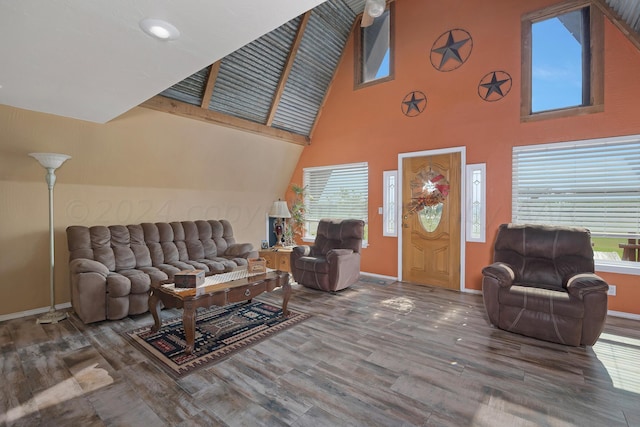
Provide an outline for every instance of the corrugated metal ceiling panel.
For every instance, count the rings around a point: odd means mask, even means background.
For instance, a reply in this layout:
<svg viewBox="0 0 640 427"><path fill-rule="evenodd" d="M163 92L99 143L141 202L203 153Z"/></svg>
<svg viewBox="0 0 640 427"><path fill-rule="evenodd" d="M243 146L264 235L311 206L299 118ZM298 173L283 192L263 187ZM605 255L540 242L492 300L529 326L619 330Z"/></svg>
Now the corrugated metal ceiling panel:
<svg viewBox="0 0 640 427"><path fill-rule="evenodd" d="M202 96L206 83L209 67L203 69L182 81L163 91L160 95L194 105L199 106L201 105Z"/></svg>
<svg viewBox="0 0 640 427"><path fill-rule="evenodd" d="M624 21L636 31L640 32L640 0L606 0L607 4L621 16Z"/></svg>
<svg viewBox="0 0 640 427"><path fill-rule="evenodd" d="M274 95L301 18L299 17L245 46L223 59L208 109L222 113L264 124L266 120Z"/></svg>
<svg viewBox="0 0 640 427"><path fill-rule="evenodd" d="M351 9L354 13L356 15L357 15L363 12L365 3L365 0L344 0L344 1Z"/></svg>
<svg viewBox="0 0 640 427"><path fill-rule="evenodd" d="M273 122L273 127L308 136L312 128L329 86L348 37L355 17L354 11L342 0L329 0L313 10L288 79Z"/></svg>
<svg viewBox="0 0 640 427"><path fill-rule="evenodd" d="M365 0L328 0L312 11L271 126L305 136L309 136L338 64L355 18L363 10ZM209 110L259 123L265 124L288 56L302 17L298 17L222 59L212 95L207 106ZM161 93L163 96L200 107L208 75L207 67Z"/></svg>

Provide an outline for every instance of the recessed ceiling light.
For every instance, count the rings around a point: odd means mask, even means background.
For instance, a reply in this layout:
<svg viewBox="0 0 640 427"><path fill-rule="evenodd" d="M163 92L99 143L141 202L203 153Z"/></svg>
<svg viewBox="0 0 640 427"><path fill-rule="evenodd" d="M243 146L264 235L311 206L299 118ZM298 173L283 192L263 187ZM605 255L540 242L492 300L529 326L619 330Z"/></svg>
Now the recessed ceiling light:
<svg viewBox="0 0 640 427"><path fill-rule="evenodd" d="M176 27L169 23L165 21L151 18L148 18L140 21L140 27L144 32L153 37L160 40L173 40L177 39L180 35L179 31Z"/></svg>

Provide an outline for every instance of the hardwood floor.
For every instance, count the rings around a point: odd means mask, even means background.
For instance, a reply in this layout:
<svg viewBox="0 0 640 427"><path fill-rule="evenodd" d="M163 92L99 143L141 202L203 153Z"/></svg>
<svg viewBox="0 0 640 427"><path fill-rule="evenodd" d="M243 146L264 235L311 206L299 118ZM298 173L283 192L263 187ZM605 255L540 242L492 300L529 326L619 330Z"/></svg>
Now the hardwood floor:
<svg viewBox="0 0 640 427"><path fill-rule="evenodd" d="M121 332L152 322L150 314L84 326L75 316L56 325L37 325L34 317L0 322L0 373L3 380L0 401L0 425L15 426L218 426L415 426L640 426L640 321L610 317L600 341L592 348L574 348L548 343L494 329L487 323L481 296L401 283L384 286L370 283L360 283L338 294L328 294L296 286L289 307L312 314L312 318L219 363L174 381L123 339ZM280 303L278 291L258 299ZM163 318L179 314L174 310L164 310Z"/></svg>

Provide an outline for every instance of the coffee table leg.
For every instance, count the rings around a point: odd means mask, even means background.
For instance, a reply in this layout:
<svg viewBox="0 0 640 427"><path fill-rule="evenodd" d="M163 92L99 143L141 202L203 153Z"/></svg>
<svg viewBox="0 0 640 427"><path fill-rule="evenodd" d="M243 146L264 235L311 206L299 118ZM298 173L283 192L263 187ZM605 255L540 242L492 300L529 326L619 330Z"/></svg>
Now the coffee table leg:
<svg viewBox="0 0 640 427"><path fill-rule="evenodd" d="M194 305L189 302L185 303L183 313L183 325L185 333L186 344L185 353L188 354L192 354L194 350L195 340L195 319L196 311Z"/></svg>
<svg viewBox="0 0 640 427"><path fill-rule="evenodd" d="M282 285L283 293L282 314L283 317L285 317L289 314L287 308L289 299L291 295L291 286L288 280L287 281L287 282Z"/></svg>
<svg viewBox="0 0 640 427"><path fill-rule="evenodd" d="M152 288L151 291L148 302L149 309L151 313L154 320L154 324L151 329L152 332L156 332L160 329L161 325L159 314L160 299L157 294L156 290Z"/></svg>

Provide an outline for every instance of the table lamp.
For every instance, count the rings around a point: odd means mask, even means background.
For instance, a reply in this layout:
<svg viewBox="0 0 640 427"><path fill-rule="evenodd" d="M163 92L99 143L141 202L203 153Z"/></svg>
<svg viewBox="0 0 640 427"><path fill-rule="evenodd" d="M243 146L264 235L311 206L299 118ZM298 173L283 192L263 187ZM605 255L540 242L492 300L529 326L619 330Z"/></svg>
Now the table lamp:
<svg viewBox="0 0 640 427"><path fill-rule="evenodd" d="M276 236L276 247L283 247L282 241L284 230L285 225L286 227L286 218L291 218L291 215L288 209L286 201L279 200L274 202L269 212L269 217L276 218L274 225L274 233Z"/></svg>

